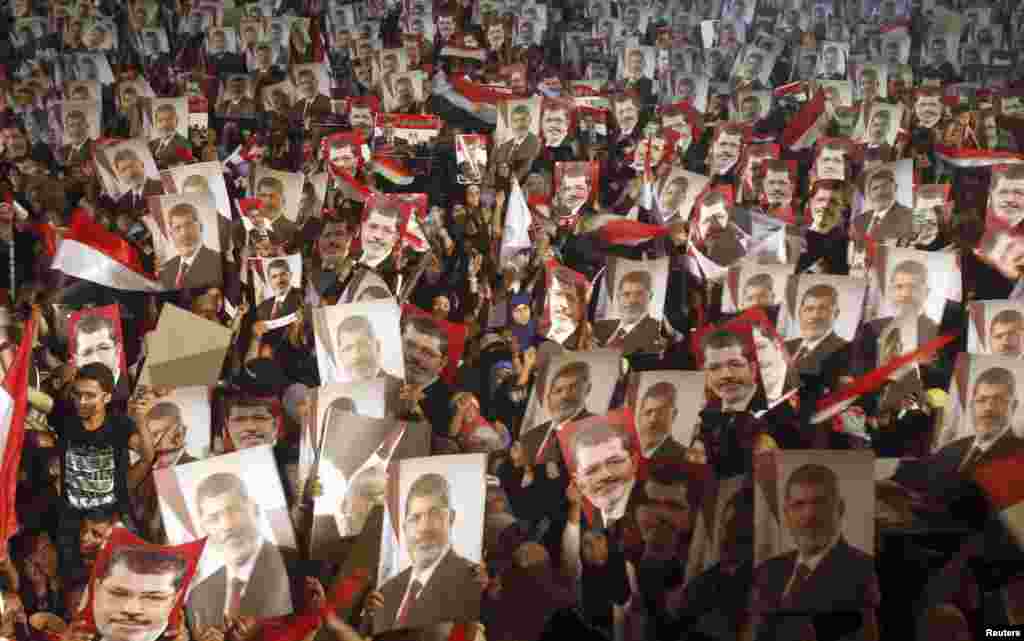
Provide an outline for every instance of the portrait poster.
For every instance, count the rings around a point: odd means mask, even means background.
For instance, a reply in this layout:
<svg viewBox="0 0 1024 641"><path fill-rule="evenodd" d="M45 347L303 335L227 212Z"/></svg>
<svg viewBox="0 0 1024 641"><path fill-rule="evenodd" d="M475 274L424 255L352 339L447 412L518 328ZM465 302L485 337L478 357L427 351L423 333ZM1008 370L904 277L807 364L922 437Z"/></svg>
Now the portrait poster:
<svg viewBox="0 0 1024 641"><path fill-rule="evenodd" d="M690 172L684 169L674 167L666 176L657 180L655 184L656 192L655 207L664 222L681 221L689 221L695 204L708 187L710 183L710 177Z"/></svg>
<svg viewBox="0 0 1024 641"><path fill-rule="evenodd" d="M169 177L172 189L167 189L168 185L166 180L164 184L167 193L205 195L213 199L218 213L224 220L231 220L232 212L226 184L224 177L224 167L220 161L209 161L176 166L164 170L163 175Z"/></svg>
<svg viewBox="0 0 1024 641"><path fill-rule="evenodd" d="M544 300L543 311L538 329L539 334L563 345L575 337L578 341L578 332L580 325L585 319L591 285L584 275L574 271L552 259L545 264L546 275L546 296Z"/></svg>
<svg viewBox="0 0 1024 641"><path fill-rule="evenodd" d="M398 72L388 75L381 83L384 110L394 113L413 113L414 109L426 99L424 86L427 79L426 75L421 69L404 72Z"/></svg>
<svg viewBox="0 0 1024 641"><path fill-rule="evenodd" d="M785 300L790 281L795 272L795 264L761 264L744 261L729 267L722 293L721 311L726 314L737 313L756 307L771 307L782 304Z"/></svg>
<svg viewBox="0 0 1024 641"><path fill-rule="evenodd" d="M57 114L62 131L62 135L60 139L65 146L72 147L82 144L87 140L98 140L101 135L101 115L98 102L94 100L64 100L56 104Z"/></svg>
<svg viewBox="0 0 1024 641"><path fill-rule="evenodd" d="M277 112L286 116L290 116L291 106L297 102L297 93L294 85L290 81L286 80L281 82L265 85L261 90L261 97L260 104L263 111L272 112Z"/></svg>
<svg viewBox="0 0 1024 641"><path fill-rule="evenodd" d="M102 101L102 87L98 80L71 80L65 83L64 92L65 97L69 100L81 100Z"/></svg>
<svg viewBox="0 0 1024 641"><path fill-rule="evenodd" d="M647 452L649 448L658 446L654 453L656 458L660 456L660 451L671 454L671 459L681 463L678 454L689 447L695 437L700 413L706 403L704 372L667 370L637 372L630 375L624 405L635 412L634 421L642 452ZM665 418L668 424L665 431Z"/></svg>
<svg viewBox="0 0 1024 641"><path fill-rule="evenodd" d="M608 412L615 387L621 375L622 353L621 349L600 348L582 352L565 351L552 355L546 362L541 364L539 376L532 390L522 425L521 438L534 429L545 432L554 424L563 424L569 421L595 415L602 415ZM539 450L525 453L528 460L537 460L540 465L548 460L539 458L554 453L546 451L542 454ZM574 392L554 400L551 396L552 389L561 394L561 386L574 386ZM558 405L551 408L549 401L558 400Z"/></svg>
<svg viewBox="0 0 1024 641"><path fill-rule="evenodd" d="M222 280L221 249L217 214L214 201L208 196L197 194L176 194L149 197L149 214L142 219L152 235L158 275L161 282L167 289L189 289L220 284Z"/></svg>
<svg viewBox="0 0 1024 641"><path fill-rule="evenodd" d="M284 296L290 291L302 292L302 254L293 254L272 258L248 257L248 263L254 295L252 304L257 308L266 301Z"/></svg>
<svg viewBox="0 0 1024 641"><path fill-rule="evenodd" d="M456 146L456 159L458 170L457 180L459 184L480 184L487 168L488 160L488 136L479 134L459 134L455 136Z"/></svg>
<svg viewBox="0 0 1024 641"><path fill-rule="evenodd" d="M155 471L154 477L167 538L171 544L179 545L205 536L210 540L197 570L197 582L189 594L187 606L191 625L222 625L227 597L226 567L257 554L253 572L257 578L254 589L244 591L238 614L262 618L287 615L294 611L284 556L295 556L297 545L283 486L271 445L263 445L225 454L197 462ZM238 507L239 524L229 532L223 522L211 516L211 510L225 503Z"/></svg>
<svg viewBox="0 0 1024 641"><path fill-rule="evenodd" d="M1024 352L1022 341L1022 331L1024 331L1024 303L1016 300L978 300L968 303L967 352L971 354L994 355L1010 357L1021 357Z"/></svg>
<svg viewBox="0 0 1024 641"><path fill-rule="evenodd" d="M189 130L189 106L187 97L179 97L177 98L155 98L150 101L150 109L147 114L149 138L154 141L165 139L169 136L174 137L177 142L179 136L183 143L188 140ZM173 109L173 114L169 114L174 120L170 128L166 128L164 124L171 124L171 120L165 120L165 113Z"/></svg>
<svg viewBox="0 0 1024 641"><path fill-rule="evenodd" d="M819 88L825 92L827 104L832 107L854 107L853 87L851 81L847 80L828 80L820 79L815 83Z"/></svg>
<svg viewBox="0 0 1024 641"><path fill-rule="evenodd" d="M450 385L455 386L460 363L462 359L468 337L468 328L465 324L452 322L445 319L434 318L431 314L415 305L404 303L402 307L403 321L403 330L411 319L416 318L427 320L444 333L447 339L446 362L440 374L441 379Z"/></svg>
<svg viewBox="0 0 1024 641"><path fill-rule="evenodd" d="M834 292L838 297L838 308L836 316L828 322L830 332L847 342L853 341L861 324L864 305L868 289L868 281L851 277L828 274L801 274L790 283L786 299L788 324L783 333L787 339L799 342L800 338L812 339L816 333L821 331L822 327L814 327L815 323L814 317L802 320L804 315L801 308L813 298L820 299L830 297Z"/></svg>
<svg viewBox="0 0 1024 641"><path fill-rule="evenodd" d="M937 327L941 322L948 302L962 302L962 279L959 262L955 254L948 252L932 252L889 246L879 246L877 250L870 285L871 289L867 309L875 312L866 316L868 320L918 315L927 317ZM908 297L896 287L897 283L909 282L911 276L916 284L915 293ZM924 337L919 337L918 345L925 343ZM927 276L925 281L920 280L923 273Z"/></svg>
<svg viewBox="0 0 1024 641"><path fill-rule="evenodd" d="M840 542L858 550L872 566L875 547L875 457L872 451L801 450L777 450L757 456L754 467L755 531L754 555L755 572L771 559L775 562L797 555L798 540L811 535L805 534L806 526L788 515L787 490L790 498L797 496L795 492L813 486L811 481L804 483L799 479L835 479L838 496L844 507L836 523L831 523L837 530ZM790 482L795 473L798 480ZM845 577L835 577L838 582ZM866 594L862 598L872 597Z"/></svg>
<svg viewBox="0 0 1024 641"><path fill-rule="evenodd" d="M1024 188L1024 165L1016 164L1001 164L992 167L986 210L986 231L999 232L1005 231L1011 233L1024 219L1024 199L1019 198L1017 194Z"/></svg>
<svg viewBox="0 0 1024 641"><path fill-rule="evenodd" d="M255 93L255 84L248 75L235 73L222 77L221 88L217 95L217 101L214 111L222 116L231 117L250 117L258 113L257 97Z"/></svg>
<svg viewBox="0 0 1024 641"><path fill-rule="evenodd" d="M632 324L645 322L648 317L657 321L663 318L669 267L669 258L639 261L613 256L609 261L602 289L609 302L606 308L606 313L601 320L619 320L632 316ZM632 289L632 285L648 285L643 288L644 299L638 303L634 300L636 292ZM624 292L629 287L629 292Z"/></svg>
<svg viewBox="0 0 1024 641"><path fill-rule="evenodd" d="M150 388L158 396L141 422L150 433L156 456L153 467L159 469L193 462L209 457L212 449L212 413L209 387L203 386L168 388Z"/></svg>
<svg viewBox="0 0 1024 641"><path fill-rule="evenodd" d="M317 308L312 311L319 372L321 383L344 383L381 377L388 379L405 379L405 366L401 346L400 312L396 302L387 300L379 300Z"/></svg>
<svg viewBox="0 0 1024 641"><path fill-rule="evenodd" d="M404 459L429 456L430 450L430 433L420 424L411 424L392 418L375 418L340 409L344 397L330 398L327 394L317 393L318 414L324 409L323 416L317 418L323 426L316 471L322 490L314 500L314 513L310 544L311 558L330 560L332 548L337 550L340 539L359 536L373 508L385 505L389 468Z"/></svg>
<svg viewBox="0 0 1024 641"><path fill-rule="evenodd" d="M879 102L874 102L871 107L865 123L863 113L860 120L863 126L857 141L869 145L894 145L898 134L901 128L904 114L904 106L900 104L891 104Z"/></svg>
<svg viewBox="0 0 1024 641"><path fill-rule="evenodd" d="M254 167L251 176L252 193L261 201L261 214L269 219L274 220L283 215L288 221L297 222L305 178L301 172L290 172L271 169L265 165L259 164Z"/></svg>
<svg viewBox="0 0 1024 641"><path fill-rule="evenodd" d="M502 145L519 137L525 135L528 140L531 135L537 141L541 135L541 113L542 97L535 96L527 99L506 100L498 104L498 120L494 138L495 149L499 149Z"/></svg>
<svg viewBox="0 0 1024 641"><path fill-rule="evenodd" d="M378 572L378 589L383 595L383 606L374 613L374 634L400 628L422 627L445 621L474 621L479 619L481 591L475 577L475 567L483 561L483 532L486 491L486 454L461 454L407 459L398 462L390 479L386 530L395 537L382 536L381 567ZM415 604L402 613L400 607L410 582L413 562L420 566L429 561L438 563L426 584L421 587ZM417 544L414 539L420 519L429 519L438 540L444 544ZM389 545L390 540L398 544L394 548Z"/></svg>
<svg viewBox="0 0 1024 641"><path fill-rule="evenodd" d="M124 349L124 336L119 304L113 304L105 306L88 308L72 312L68 321L68 349L70 363L78 368L91 363L99 363L105 365L113 374L115 383L119 381L122 373L128 371Z"/></svg>
<svg viewBox="0 0 1024 641"><path fill-rule="evenodd" d="M736 107L733 120L737 122L748 123L752 123L767 117L772 107L772 91L750 90L744 90L737 93L736 99Z"/></svg>
<svg viewBox="0 0 1024 641"><path fill-rule="evenodd" d="M948 392L949 399L947 409L943 414L941 423L937 422L930 450L934 454L958 442L962 445L963 440L978 436L980 432L992 429L1005 430L1005 436L1024 438L1024 409L1019 401L1021 393L1020 387L1024 379L1024 361L1018 357L986 354L971 354L962 352L957 355ZM1008 395L1009 404L1002 409L1002 416L990 411L990 416L976 416L972 401L978 391L979 379L983 385L993 387L997 384L1007 384L1011 389L1002 391ZM975 423L980 420L981 430Z"/></svg>
<svg viewBox="0 0 1024 641"><path fill-rule="evenodd" d="M144 638L160 638L171 632L181 623L182 611L186 596L196 576L199 563L208 542L206 538L175 545L157 545L147 542L123 527L115 526L96 558L84 595L85 609L75 616L75 623L110 641L127 641L144 634ZM147 599L146 617L144 622L132 625L130 631L125 631L123 601L129 594L134 597ZM143 592L141 585L154 589Z"/></svg>
<svg viewBox="0 0 1024 641"><path fill-rule="evenodd" d="M109 144L96 146L94 156L96 169L104 190L112 200L118 201L135 187L141 186L143 194L163 189L161 175L148 145L144 140L137 138ZM139 163L141 163L142 175L138 175ZM117 170L126 170L122 173Z"/></svg>
<svg viewBox="0 0 1024 641"><path fill-rule="evenodd" d="M848 138L828 137L822 137L817 140L814 163L812 169L812 180L832 180L845 181L851 175L853 164L856 159L856 148L852 140Z"/></svg>

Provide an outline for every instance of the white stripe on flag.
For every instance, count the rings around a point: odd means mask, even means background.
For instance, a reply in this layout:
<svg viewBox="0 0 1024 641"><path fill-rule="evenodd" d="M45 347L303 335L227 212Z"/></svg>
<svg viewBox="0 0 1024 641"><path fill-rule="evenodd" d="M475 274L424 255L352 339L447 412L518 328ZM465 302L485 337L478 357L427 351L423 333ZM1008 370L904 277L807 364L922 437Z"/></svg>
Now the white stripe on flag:
<svg viewBox="0 0 1024 641"><path fill-rule="evenodd" d="M532 217L521 188L517 179L513 177L513 184L509 198L502 237L500 256L500 261L503 265L521 249L531 248L532 244L529 233L532 222Z"/></svg>
<svg viewBox="0 0 1024 641"><path fill-rule="evenodd" d="M52 268L79 279L86 280L115 289L127 291L160 292L168 291L163 285L128 268L101 251L74 239L65 238L60 244L51 266Z"/></svg>

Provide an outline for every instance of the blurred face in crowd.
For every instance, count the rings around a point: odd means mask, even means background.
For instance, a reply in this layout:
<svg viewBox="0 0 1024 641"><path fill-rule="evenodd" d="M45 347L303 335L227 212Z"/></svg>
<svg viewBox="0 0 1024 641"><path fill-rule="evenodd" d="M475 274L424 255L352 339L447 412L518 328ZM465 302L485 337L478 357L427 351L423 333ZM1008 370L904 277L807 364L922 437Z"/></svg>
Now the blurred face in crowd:
<svg viewBox="0 0 1024 641"><path fill-rule="evenodd" d="M731 405L738 403L754 392L754 373L750 363L740 345L732 345L723 348L708 347L705 351L705 363L704 367L707 377L707 384L713 393L725 403Z"/></svg>
<svg viewBox="0 0 1024 641"><path fill-rule="evenodd" d="M341 258L347 254L351 236L346 226L340 222L326 222L318 242L318 246L320 253L322 259L329 260Z"/></svg>
<svg viewBox="0 0 1024 641"><path fill-rule="evenodd" d="M86 379L78 379L73 383L72 397L78 416L82 421L89 421L105 413L105 409L111 398L111 394L104 391L97 381Z"/></svg>
<svg viewBox="0 0 1024 641"><path fill-rule="evenodd" d="M258 505L249 498L235 491L230 490L221 494L203 498L197 505L201 528L208 536L210 542L228 565L238 567L243 565L259 552L260 537L260 517Z"/></svg>
<svg viewBox="0 0 1024 641"><path fill-rule="evenodd" d="M800 553L805 556L813 555L821 551L838 535L844 508L842 499L831 494L824 485L816 484L793 483L788 487L784 507L784 521Z"/></svg>
<svg viewBox="0 0 1024 641"><path fill-rule="evenodd" d="M88 137L88 127L86 119L84 115L76 112L68 116L65 123L65 135L72 144L79 144L85 141Z"/></svg>
<svg viewBox="0 0 1024 641"><path fill-rule="evenodd" d="M709 205L701 205L699 217L699 230L702 238L706 241L710 241L717 238L728 228L729 222L729 213L726 205L723 201Z"/></svg>
<svg viewBox="0 0 1024 641"><path fill-rule="evenodd" d="M159 133L162 137L173 136L176 132L178 121L176 110L172 108L166 109L158 109L155 115L156 124Z"/></svg>
<svg viewBox="0 0 1024 641"><path fill-rule="evenodd" d="M114 525L111 521L97 520L87 518L82 520L79 529L79 552L83 560L87 560L90 566L95 560L97 555L110 536L112 530Z"/></svg>
<svg viewBox="0 0 1024 641"><path fill-rule="evenodd" d="M351 144L343 143L331 147L329 153L329 160L337 169L351 175L355 174L357 164L356 151Z"/></svg>
<svg viewBox="0 0 1024 641"><path fill-rule="evenodd" d="M545 110L542 124L542 128L546 141L549 145L558 144L565 138L568 132L569 124L568 114L564 110L556 109Z"/></svg>
<svg viewBox="0 0 1024 641"><path fill-rule="evenodd" d="M805 340L816 340L824 336L832 330L833 324L838 317L839 309L837 302L830 296L813 296L809 295L804 297L799 312L801 335Z"/></svg>
<svg viewBox="0 0 1024 641"><path fill-rule="evenodd" d="M879 109L873 114L868 127L868 142L872 144L882 144L886 142L889 136L890 127L892 118L890 111L886 109Z"/></svg>
<svg viewBox="0 0 1024 641"><path fill-rule="evenodd" d="M755 283L756 284L747 284L744 290L744 300L743 304L744 308L769 306L774 304L774 293L771 287Z"/></svg>
<svg viewBox="0 0 1024 641"><path fill-rule="evenodd" d="M277 422L269 407L259 404L252 405L233 405L230 409L228 420L228 431L236 450L240 450L267 444L272 444L276 441L277 431Z"/></svg>
<svg viewBox="0 0 1024 641"><path fill-rule="evenodd" d="M621 130L625 132L630 132L635 128L639 121L639 112L635 103L631 100L625 100L615 103L615 111L616 119Z"/></svg>
<svg viewBox="0 0 1024 641"><path fill-rule="evenodd" d="M173 568L167 568L163 571L151 573L140 573L129 567L127 562L121 561L109 569L107 576L98 581L93 602L93 610L97 628L107 641L155 641L164 633L178 594L176 585L177 573Z"/></svg>
<svg viewBox="0 0 1024 641"><path fill-rule="evenodd" d="M365 131L369 131L373 125L373 112L368 108L357 106L353 106L350 111L350 123L353 129L357 129Z"/></svg>
<svg viewBox="0 0 1024 641"><path fill-rule="evenodd" d="M878 212L884 211L890 207L895 203L896 193L896 184L891 174L887 172L880 172L869 178L868 198L872 208Z"/></svg>
<svg viewBox="0 0 1024 641"><path fill-rule="evenodd" d="M338 358L343 370L347 373L350 379L356 381L369 380L377 376L380 371L381 346L380 341L376 339L368 332L356 330L356 331L338 331Z"/></svg>
<svg viewBox="0 0 1024 641"><path fill-rule="evenodd" d="M298 75L298 87L302 96L305 98L312 98L316 96L318 91L316 75L312 71L304 70Z"/></svg>
<svg viewBox="0 0 1024 641"><path fill-rule="evenodd" d="M626 502L629 498L631 483L635 480L636 468L636 460L626 448L621 438L611 438L595 445L576 447L575 454L577 471L574 477L581 493L597 508L603 510L612 510Z"/></svg>

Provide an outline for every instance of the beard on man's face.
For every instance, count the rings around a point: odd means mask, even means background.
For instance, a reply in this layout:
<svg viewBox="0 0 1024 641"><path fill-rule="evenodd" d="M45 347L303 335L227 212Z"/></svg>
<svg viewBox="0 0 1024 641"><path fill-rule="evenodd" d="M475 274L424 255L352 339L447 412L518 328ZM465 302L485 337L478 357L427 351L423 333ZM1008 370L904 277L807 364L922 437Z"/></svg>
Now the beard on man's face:
<svg viewBox="0 0 1024 641"><path fill-rule="evenodd" d="M723 266L729 265L735 262L744 256L746 252L737 234L733 228L730 227L710 236L707 240L707 254L709 258L717 264Z"/></svg>

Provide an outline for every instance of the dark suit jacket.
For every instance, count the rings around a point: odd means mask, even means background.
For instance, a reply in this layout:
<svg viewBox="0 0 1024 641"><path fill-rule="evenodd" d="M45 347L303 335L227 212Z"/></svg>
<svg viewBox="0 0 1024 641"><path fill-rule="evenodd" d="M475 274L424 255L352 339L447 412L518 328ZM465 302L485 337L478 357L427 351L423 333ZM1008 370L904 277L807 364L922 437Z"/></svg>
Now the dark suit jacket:
<svg viewBox="0 0 1024 641"><path fill-rule="evenodd" d="M480 615L481 590L475 579L475 569L474 564L450 550L440 562L414 602L409 608L405 628L421 628L435 623L452 621L461 622L478 620ZM394 628L400 607L412 575L410 567L379 587L383 597L383 606L374 614L374 635Z"/></svg>
<svg viewBox="0 0 1024 641"><path fill-rule="evenodd" d="M872 233L874 240L881 241L910 240L914 237L912 210L896 202L886 215L882 223L878 225ZM874 216L874 211L867 211L856 218L852 223L855 237L862 238L867 230L868 224Z"/></svg>
<svg viewBox="0 0 1024 641"><path fill-rule="evenodd" d="M93 152L94 142L92 139L88 139L84 145L78 150L72 151L71 145L61 145L60 157L65 166L72 166L91 161Z"/></svg>
<svg viewBox="0 0 1024 641"><path fill-rule="evenodd" d="M784 610L781 603L784 591L794 572L797 559L796 551L767 560L755 569L753 603L754 610L761 614L785 612L815 613L860 611L866 607L877 606L878 587L873 557L850 545L841 537L833 549L822 559L799 592L793 595L791 608Z"/></svg>
<svg viewBox="0 0 1024 641"><path fill-rule="evenodd" d="M219 106L219 111L222 115L229 116L250 116L258 112L254 101L247 97L243 97L237 104L233 104L226 100L222 101Z"/></svg>
<svg viewBox="0 0 1024 641"><path fill-rule="evenodd" d="M221 256L216 252L203 246L190 266L184 277L183 288L188 289L219 284L222 282L222 275ZM165 264L160 270L159 274L160 280L164 286L170 288L174 287L182 257L176 256Z"/></svg>
<svg viewBox="0 0 1024 641"><path fill-rule="evenodd" d="M795 364L797 371L817 374L825 369L826 364L834 361L834 357L837 353L843 354L851 343L837 336L834 332L830 332L811 352L805 355ZM791 356L797 354L804 342L802 338L798 338L786 342L785 346Z"/></svg>
<svg viewBox="0 0 1024 641"><path fill-rule="evenodd" d="M656 461L663 463L670 461L682 462L685 458L688 448L681 444L670 435L667 439L654 451L650 457L650 461Z"/></svg>
<svg viewBox="0 0 1024 641"><path fill-rule="evenodd" d="M511 172L515 174L520 183L524 183L532 163L540 153L541 145L537 136L532 133L528 133L523 142L513 153L514 140L507 141L496 149L491 165L491 175L492 181L499 164L508 163L511 168Z"/></svg>
<svg viewBox="0 0 1024 641"><path fill-rule="evenodd" d="M152 154L157 165L162 168L171 165L180 161L177 154L177 149L187 149L191 150L191 143L184 137L176 133L170 141L161 147L162 140L153 140L149 141L149 147Z"/></svg>
<svg viewBox="0 0 1024 641"><path fill-rule="evenodd" d="M947 444L929 457L924 461L928 467L928 475L934 486L939 487L957 478L959 471L959 466L976 440L976 436L968 436ZM962 474L967 477L975 471L978 467L1018 453L1024 449L1024 440L1014 434L1011 430L1002 436L976 461L966 467Z"/></svg>
<svg viewBox="0 0 1024 641"><path fill-rule="evenodd" d="M658 341L660 337L660 322L652 318L648 315L625 336L623 346L625 354L641 351L656 351ZM614 336L620 325L620 320L611 319L595 322L593 328L595 338L600 345L604 345Z"/></svg>
<svg viewBox="0 0 1024 641"><path fill-rule="evenodd" d="M286 565L281 553L272 543L264 542L262 546L242 599L241 616L252 616L260 619L286 615L294 611ZM192 624L224 626L224 608L227 595L227 570L223 567L191 590L187 605Z"/></svg>
<svg viewBox="0 0 1024 641"><path fill-rule="evenodd" d="M306 99L301 99L297 101L294 107L297 116L301 117L310 118L315 122L322 121L324 116L331 113L331 105L330 98L323 94L318 94L308 106Z"/></svg>
<svg viewBox="0 0 1024 641"><path fill-rule="evenodd" d="M144 210L147 206L147 198L150 196L163 195L164 191L163 184L160 180L146 179L145 183L142 190L142 197L139 199L134 199L131 191L125 193L117 200L117 209L126 209L136 211Z"/></svg>
<svg viewBox="0 0 1024 641"><path fill-rule="evenodd" d="M277 311L276 318L280 318L296 312L303 304L302 292L296 288L292 287L286 295L284 302L279 307ZM256 309L256 320L265 321L274 320L271 316L274 302L274 298L268 298L260 303Z"/></svg>

